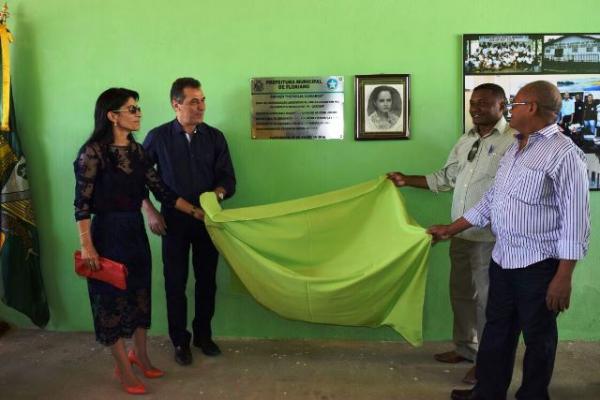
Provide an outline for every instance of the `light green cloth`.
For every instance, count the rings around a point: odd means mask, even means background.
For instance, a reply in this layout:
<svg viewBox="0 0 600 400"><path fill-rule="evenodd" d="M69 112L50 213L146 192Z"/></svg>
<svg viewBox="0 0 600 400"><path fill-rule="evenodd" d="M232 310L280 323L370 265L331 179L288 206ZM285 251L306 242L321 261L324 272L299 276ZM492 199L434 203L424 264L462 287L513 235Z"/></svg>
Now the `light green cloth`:
<svg viewBox="0 0 600 400"><path fill-rule="evenodd" d="M301 199L260 206L227 210L222 210L213 192L204 193L200 198L208 231L215 245L256 300L268 308L287 318L320 323L375 327L388 324L413 345L422 344L422 320L430 236L408 216L399 192L389 180L382 178L340 190Z"/></svg>

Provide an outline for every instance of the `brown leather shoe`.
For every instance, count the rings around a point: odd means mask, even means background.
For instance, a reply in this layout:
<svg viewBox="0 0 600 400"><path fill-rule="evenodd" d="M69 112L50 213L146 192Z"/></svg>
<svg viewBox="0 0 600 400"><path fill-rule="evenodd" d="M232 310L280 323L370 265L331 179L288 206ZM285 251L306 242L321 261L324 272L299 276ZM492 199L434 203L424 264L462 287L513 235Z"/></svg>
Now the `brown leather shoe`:
<svg viewBox="0 0 600 400"><path fill-rule="evenodd" d="M471 367L462 380L463 383L475 385L477 383L476 374L476 366Z"/></svg>
<svg viewBox="0 0 600 400"><path fill-rule="evenodd" d="M434 359L440 362L447 363L457 363L465 361L467 362L471 362L472 361L459 355L456 351L450 351L448 352L434 354Z"/></svg>

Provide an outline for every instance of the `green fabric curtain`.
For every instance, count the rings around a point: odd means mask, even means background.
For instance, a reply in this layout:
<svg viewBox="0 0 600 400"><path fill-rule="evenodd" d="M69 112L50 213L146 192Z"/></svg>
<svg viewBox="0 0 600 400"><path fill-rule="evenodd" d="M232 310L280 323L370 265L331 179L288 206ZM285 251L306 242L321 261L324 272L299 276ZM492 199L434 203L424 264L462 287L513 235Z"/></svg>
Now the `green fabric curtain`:
<svg viewBox="0 0 600 400"><path fill-rule="evenodd" d="M203 194L199 199L206 214L205 222L213 242L255 299L266 307L286 318L319 323L373 327L388 325L398 332L412 345L422 344L422 319L427 269L427 258L431 242L430 236L408 216L400 193L389 180L383 178L320 195L268 205L228 210L222 210L213 192Z"/></svg>

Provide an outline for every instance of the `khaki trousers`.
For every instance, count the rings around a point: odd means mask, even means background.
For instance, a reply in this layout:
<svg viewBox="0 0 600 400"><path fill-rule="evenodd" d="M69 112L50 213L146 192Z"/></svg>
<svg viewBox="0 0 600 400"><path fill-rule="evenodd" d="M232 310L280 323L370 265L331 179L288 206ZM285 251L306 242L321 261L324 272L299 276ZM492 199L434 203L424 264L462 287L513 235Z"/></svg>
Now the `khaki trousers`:
<svg viewBox="0 0 600 400"><path fill-rule="evenodd" d="M488 271L494 242L478 242L452 237L450 245L451 272L450 277L450 294L452 309L454 314L453 331L453 338L456 348L456 352L463 357L475 361L479 343L478 338L482 337L483 330L485 323L485 310L487 302L489 282L489 276Z"/></svg>

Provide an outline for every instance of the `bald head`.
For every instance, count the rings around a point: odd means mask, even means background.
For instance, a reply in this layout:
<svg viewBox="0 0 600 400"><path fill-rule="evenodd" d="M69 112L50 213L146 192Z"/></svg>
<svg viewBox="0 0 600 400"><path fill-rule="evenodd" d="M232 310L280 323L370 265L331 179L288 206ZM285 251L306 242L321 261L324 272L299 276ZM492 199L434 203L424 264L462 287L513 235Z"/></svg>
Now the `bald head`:
<svg viewBox="0 0 600 400"><path fill-rule="evenodd" d="M549 124L555 121L561 109L562 100L561 95L557 87L549 82L541 80L529 83L519 91L524 95L532 102L535 102L538 106L537 114L545 122Z"/></svg>

